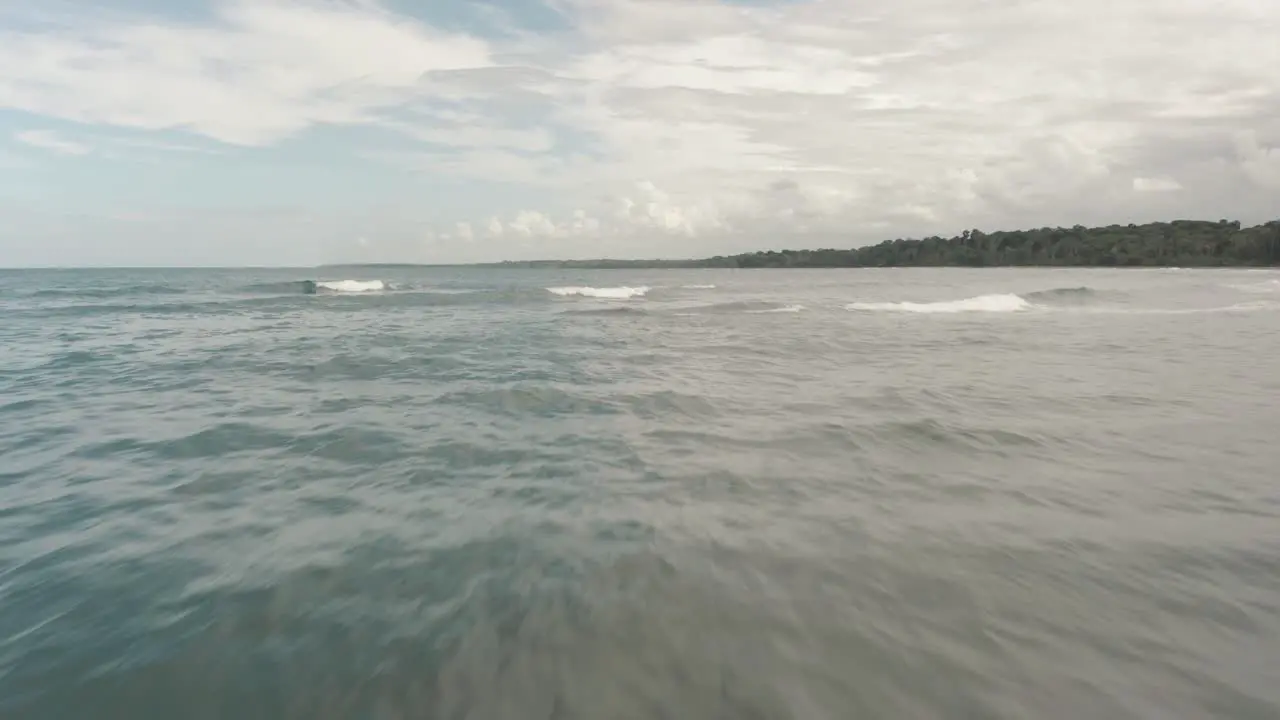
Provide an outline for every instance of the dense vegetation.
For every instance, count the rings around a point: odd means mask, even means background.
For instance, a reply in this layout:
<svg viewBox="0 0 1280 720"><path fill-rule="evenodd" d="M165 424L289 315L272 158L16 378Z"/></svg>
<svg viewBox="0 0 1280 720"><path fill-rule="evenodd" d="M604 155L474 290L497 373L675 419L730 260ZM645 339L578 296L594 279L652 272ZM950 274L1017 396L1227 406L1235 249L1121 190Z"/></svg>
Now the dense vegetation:
<svg viewBox="0 0 1280 720"><path fill-rule="evenodd" d="M507 263L511 265L597 268L670 267L784 268L922 266L1249 266L1280 265L1280 220L1243 229L1238 221L1181 221L1086 228L1082 226L987 233L972 229L950 238L897 239L854 249L780 250L694 260L604 260Z"/></svg>

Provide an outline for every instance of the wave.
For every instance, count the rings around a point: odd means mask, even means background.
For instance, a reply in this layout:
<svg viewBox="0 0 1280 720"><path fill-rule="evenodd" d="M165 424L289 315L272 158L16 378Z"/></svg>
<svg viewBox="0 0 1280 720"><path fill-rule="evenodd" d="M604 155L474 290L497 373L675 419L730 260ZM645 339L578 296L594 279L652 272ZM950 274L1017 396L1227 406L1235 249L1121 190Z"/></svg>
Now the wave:
<svg viewBox="0 0 1280 720"><path fill-rule="evenodd" d="M985 312L1004 313L1026 311L1033 305L1021 296L1014 294L988 294L960 300L922 303L912 302L859 302L846 305L846 309L853 311L884 311L935 314L940 313Z"/></svg>
<svg viewBox="0 0 1280 720"><path fill-rule="evenodd" d="M30 294L33 298L90 298L101 299L145 295L178 295L185 294L186 290L162 284L144 284L113 287L83 288L50 288L38 290Z"/></svg>
<svg viewBox="0 0 1280 720"><path fill-rule="evenodd" d="M566 286L564 287L550 287L545 290L561 297L576 296L607 299L628 299L645 296L651 288L647 286L630 287L626 286L600 288L585 286Z"/></svg>
<svg viewBox="0 0 1280 720"><path fill-rule="evenodd" d="M394 285L389 282L381 280L353 280L321 281L309 280L299 280L259 283L241 287L238 292L257 295L290 295L303 294L375 292L381 290L393 290L399 293L413 293L426 295L453 296L475 295L494 292L492 290L481 288L419 287L397 281Z"/></svg>
<svg viewBox="0 0 1280 720"><path fill-rule="evenodd" d="M1280 309L1280 303L1265 301L1242 303L1236 304L1222 308L1216 308L1210 311L1241 312L1270 311Z"/></svg>
<svg viewBox="0 0 1280 720"><path fill-rule="evenodd" d="M287 294L301 294L312 295L322 293L349 293L372 292L390 289L390 285L382 280L357 280L349 279L325 281L301 280L259 283L248 286L242 289L247 293L276 295Z"/></svg>
<svg viewBox="0 0 1280 720"><path fill-rule="evenodd" d="M251 294L265 294L269 295L292 294L315 294L317 290L316 282L312 280L298 280L294 281L287 281L260 283L244 286L240 291Z"/></svg>
<svg viewBox="0 0 1280 720"><path fill-rule="evenodd" d="M785 305L777 302L764 300L745 300L741 301L732 301L690 306L682 308L678 315L687 316L710 314L759 314L784 312L788 313L799 312L805 308L800 305Z"/></svg>
<svg viewBox="0 0 1280 720"><path fill-rule="evenodd" d="M796 313L804 311L806 308L802 305L794 304L766 309L752 310L747 311L748 314L762 314L785 313Z"/></svg>
<svg viewBox="0 0 1280 720"><path fill-rule="evenodd" d="M681 286L684 289L716 289L717 286L713 284L689 284Z"/></svg>
<svg viewBox="0 0 1280 720"><path fill-rule="evenodd" d="M575 310L570 310L563 313L570 315L593 316L624 316L641 315L646 314L645 310L636 307L622 306L616 307Z"/></svg>
<svg viewBox="0 0 1280 720"><path fill-rule="evenodd" d="M357 280L348 279L332 281L321 281L313 283L317 292L355 293L378 292L392 288L389 284L381 280Z"/></svg>
<svg viewBox="0 0 1280 720"><path fill-rule="evenodd" d="M1106 314L1137 315L1192 315L1226 313L1245 313L1280 310L1280 302L1268 301L1255 301L1257 302L1238 303L1226 306L1221 306L1194 308L1099 308L1091 311Z"/></svg>
<svg viewBox="0 0 1280 720"><path fill-rule="evenodd" d="M1065 301L1076 302L1095 298L1099 294L1094 289L1084 286L1078 287L1066 287L1028 293L1022 297L1030 301Z"/></svg>
<svg viewBox="0 0 1280 720"><path fill-rule="evenodd" d="M1236 289L1244 292L1264 294L1276 293L1280 293L1280 279L1274 279L1257 283L1245 284L1237 284L1230 286Z"/></svg>
<svg viewBox="0 0 1280 720"><path fill-rule="evenodd" d="M448 288L432 287L420 289L417 291L425 294L442 295L471 295L485 292L485 290L477 288ZM401 286L397 285L395 289L400 289Z"/></svg>

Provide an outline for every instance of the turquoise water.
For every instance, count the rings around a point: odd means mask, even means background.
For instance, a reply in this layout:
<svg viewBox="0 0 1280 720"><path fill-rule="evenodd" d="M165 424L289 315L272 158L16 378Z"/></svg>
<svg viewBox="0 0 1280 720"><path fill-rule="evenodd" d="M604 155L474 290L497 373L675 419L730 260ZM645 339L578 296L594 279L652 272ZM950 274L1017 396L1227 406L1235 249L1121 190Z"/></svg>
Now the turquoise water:
<svg viewBox="0 0 1280 720"><path fill-rule="evenodd" d="M0 718L1280 718L1280 272L1135 270L582 271L364 268L313 270L9 271L0 278Z"/></svg>

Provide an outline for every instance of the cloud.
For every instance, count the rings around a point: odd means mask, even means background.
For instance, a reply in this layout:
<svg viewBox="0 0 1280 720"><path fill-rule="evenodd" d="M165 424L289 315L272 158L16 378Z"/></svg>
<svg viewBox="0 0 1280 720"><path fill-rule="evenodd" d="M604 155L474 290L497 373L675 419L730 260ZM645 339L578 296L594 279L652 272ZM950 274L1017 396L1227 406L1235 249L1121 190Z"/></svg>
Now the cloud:
<svg viewBox="0 0 1280 720"><path fill-rule="evenodd" d="M215 1L213 21L181 23L133 15L75 17L0 32L0 106L95 126L180 132L262 153L328 125L358 128L350 155L372 160L386 175L421 185L421 197L392 213L417 252L430 232L432 259L522 256L699 254L785 245L850 244L909 234L1192 216L1270 219L1280 174L1280 4L1245 0L1182 0L1178 2L913 0L736 3L707 0L548 0L556 26L535 32L531 4L483 15L467 32L394 13L373 0ZM321 207L315 211L357 216L363 209Z"/></svg>
<svg viewBox="0 0 1280 720"><path fill-rule="evenodd" d="M535 237L539 236L548 237L556 235L559 228L548 216L540 212L528 210L523 210L518 213L515 218L508 223L506 227L517 236L530 237Z"/></svg>
<svg viewBox="0 0 1280 720"><path fill-rule="evenodd" d="M1134 191L1141 192L1170 192L1177 191L1182 189L1182 185L1174 179L1162 177L1150 178L1140 177L1133 179L1132 183Z"/></svg>
<svg viewBox="0 0 1280 720"><path fill-rule="evenodd" d="M1167 6L1083 2L1066 6L1037 0L974 11L964 3L921 0L871 5L831 1L765 6L686 1L564 0L556 5L576 22L580 52L556 58L553 82L539 81L555 122L588 140L589 161L557 164L512 153L477 152L464 160L474 174L553 180L604 221L598 229L632 254L643 254L653 232L684 236L709 249L730 233L744 249L780 235L846 236L847 243L915 232L1165 215L1183 212L1186 204L1161 204L1176 186L1201 195L1210 214L1263 219L1273 208L1265 192L1275 173L1266 143L1231 145L1243 128L1280 139L1280 126L1270 104L1280 103L1280 81L1266 68L1280 59L1269 32L1280 29L1280 9L1239 0L1223 3L1195 0ZM1189 144L1218 139L1212 174L1188 162Z"/></svg>
<svg viewBox="0 0 1280 720"><path fill-rule="evenodd" d="M496 217L491 217L486 228L490 238L501 238L504 234L504 224Z"/></svg>
<svg viewBox="0 0 1280 720"><path fill-rule="evenodd" d="M419 126L396 123L405 133L420 141L453 149L462 148L487 148L508 149L533 153L544 152L552 148L553 141L549 133L543 128L515 129L482 124L468 125L457 124L429 126Z"/></svg>
<svg viewBox="0 0 1280 720"><path fill-rule="evenodd" d="M1275 144L1265 148L1260 142L1256 132L1246 130L1238 134L1235 139L1237 156L1246 175L1257 184L1267 188L1280 190L1280 136L1277 136Z"/></svg>
<svg viewBox="0 0 1280 720"><path fill-rule="evenodd" d="M55 154L69 156L79 156L88 154L93 150L88 146L81 143L61 138L56 132L49 130L28 130L19 132L14 135L14 140L22 144L48 151Z"/></svg>
<svg viewBox="0 0 1280 720"><path fill-rule="evenodd" d="M150 130L183 129L227 143L250 146L270 144L319 123L342 124L367 122L380 109L397 105L417 95L425 77L435 71L485 67L491 63L488 46L478 39L442 32L399 18L369 3L289 2L282 0L236 0L216 4L217 22L206 26L138 18L130 21L112 18L87 26L58 27L41 31L0 30L0 106L68 120Z"/></svg>
<svg viewBox="0 0 1280 720"><path fill-rule="evenodd" d="M569 78L624 88L676 88L732 94L768 92L841 95L853 89L873 85L876 77L864 69L861 59L836 49L789 44L750 36L734 35L697 38L693 40L625 45L588 55L568 71Z"/></svg>

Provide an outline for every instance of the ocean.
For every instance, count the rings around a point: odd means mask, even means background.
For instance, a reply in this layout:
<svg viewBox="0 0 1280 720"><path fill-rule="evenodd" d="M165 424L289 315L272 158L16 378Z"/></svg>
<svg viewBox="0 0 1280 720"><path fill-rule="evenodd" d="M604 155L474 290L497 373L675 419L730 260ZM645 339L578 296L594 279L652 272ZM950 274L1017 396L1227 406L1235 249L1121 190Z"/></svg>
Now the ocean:
<svg viewBox="0 0 1280 720"><path fill-rule="evenodd" d="M1277 719L1280 703L1280 271L1143 269L620 270L356 267L301 270L94 270L0 271L0 718L21 719L808 719Z"/></svg>

